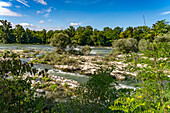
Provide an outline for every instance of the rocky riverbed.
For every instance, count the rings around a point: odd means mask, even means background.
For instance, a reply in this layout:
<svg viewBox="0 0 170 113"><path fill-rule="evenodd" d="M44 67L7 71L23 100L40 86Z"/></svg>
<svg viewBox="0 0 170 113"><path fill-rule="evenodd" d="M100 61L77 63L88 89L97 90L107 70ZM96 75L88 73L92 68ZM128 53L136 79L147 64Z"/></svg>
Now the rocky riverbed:
<svg viewBox="0 0 170 113"><path fill-rule="evenodd" d="M127 66L128 68L128 63L124 63L124 58L127 56L123 55L118 55L112 60L106 60L109 58L105 58L100 56L94 56L90 55L86 56L78 55L64 55L66 56L70 59L72 59L77 62L76 63L76 64L56 64L51 61L46 62L47 63L54 66L56 69L60 69L67 72L74 72L86 75L92 75L98 72L101 68L106 69L108 68L111 69L114 67L113 71L109 74L114 77L118 80L125 80L126 76L125 78L126 74L128 76L136 77L138 73L139 72L134 72L134 73L126 71ZM40 56L46 53L44 52L46 51L24 50L10 50L15 53L21 58L29 58L30 61L34 61L36 58L38 62L35 63L40 63L44 62L42 59L37 59L35 55ZM147 66L146 64L137 64L138 67L143 68ZM166 71L166 72L169 77L169 71ZM0 50L1 53L5 51L6 50ZM144 58L146 59L145 56Z"/></svg>

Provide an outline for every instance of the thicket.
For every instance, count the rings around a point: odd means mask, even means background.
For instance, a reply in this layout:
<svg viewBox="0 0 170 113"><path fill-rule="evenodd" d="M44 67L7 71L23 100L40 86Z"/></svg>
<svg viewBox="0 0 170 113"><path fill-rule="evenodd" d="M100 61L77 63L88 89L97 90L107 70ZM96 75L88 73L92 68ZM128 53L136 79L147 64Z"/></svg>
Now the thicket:
<svg viewBox="0 0 170 113"><path fill-rule="evenodd" d="M24 79L23 80L23 75L26 73L35 74L36 71L33 67L32 69L33 64L23 63L19 60L14 59L14 57L10 60L11 59L6 59L7 56L5 55L3 56L4 60L0 60L0 111L3 113L7 112L10 113L14 112L18 113L25 112L42 112L45 105L44 104L44 99L41 97L36 97L35 94L37 87L38 89L38 83L36 86L32 87L31 85L31 81L32 79L28 77Z"/></svg>
<svg viewBox="0 0 170 113"><path fill-rule="evenodd" d="M97 74L91 77L87 83L80 85L77 89L72 92L68 93L68 100L67 98L66 102L58 102L52 110L52 112L65 113L69 112L74 113L86 113L84 112L91 113L96 113L94 112L101 113L108 113L112 112L109 108L109 106L111 106L117 98L125 94L128 95L130 95L131 89L120 89L118 90L114 87L119 84L117 83L116 83L115 79L113 79L110 75L111 70L108 69L104 70L101 68Z"/></svg>
<svg viewBox="0 0 170 113"><path fill-rule="evenodd" d="M110 108L112 111L121 112L128 112L126 113L133 112L138 112L143 113L141 112L148 113L166 113L170 112L170 100L169 96L170 92L170 82L169 84L170 79L168 76L169 72L167 71L170 70L170 67L166 67L169 66L170 60L170 44L166 42L158 42L154 40L150 40L151 44L147 45L150 49L146 49L142 52L142 56L135 53L131 53L127 59L127 62L129 62L129 67L126 69L131 72L138 72L137 77L138 83L136 86L138 87L135 92L136 93L131 93L131 95L118 98ZM139 64L141 65L142 64L144 66L139 66ZM145 65L147 66L145 68L144 64Z"/></svg>
<svg viewBox="0 0 170 113"><path fill-rule="evenodd" d="M148 49L149 49L149 44L150 42L149 41L145 39L141 39L139 42L138 46L139 50L140 51L144 51Z"/></svg>
<svg viewBox="0 0 170 113"><path fill-rule="evenodd" d="M55 102L53 97L47 100L43 97L35 97L35 91L38 86L31 88L31 78L22 79L22 75L28 72L35 74L36 70L32 68L32 64L28 64L26 63L22 64L20 60L1 60L0 65L0 93L1 97L0 102L0 110L3 112L46 112L56 112L60 113L71 112L93 112L104 113L117 112L115 113L130 112L163 112L167 113L170 112L169 106L170 102L169 96L170 92L169 83L169 79L166 72L170 68L166 66L169 65L170 51L170 45L167 43L158 43L154 42L149 46L153 49L149 50L143 51L144 56L148 59L143 59L143 56L139 56L134 53L129 54L129 58L127 59L129 62L129 68L126 70L133 72L137 71L138 73L137 77L138 83L135 87L139 87L135 91L131 89L116 89L115 85L118 85L114 79L109 75L112 70L108 69L104 70L101 68L98 73L90 78L88 82L79 86L77 89L67 93L67 97L66 101L62 101ZM138 67L137 63L138 65L143 63L148 65L145 67ZM58 87L55 85L51 86L51 90ZM8 75L12 76L12 79L7 79Z"/></svg>
<svg viewBox="0 0 170 113"><path fill-rule="evenodd" d="M117 50L125 53L129 53L130 51L133 52L137 52L138 50L138 46L137 48L138 43L136 39L130 38L126 39L122 39L116 40L113 42L113 47Z"/></svg>
<svg viewBox="0 0 170 113"><path fill-rule="evenodd" d="M162 20L157 22L151 27L145 26L131 27L127 27L127 28L123 30L123 28L119 27L112 28L106 27L102 29L104 30L99 30L95 29L90 26L86 26L84 27L80 26L76 28L72 26L64 30L50 30L48 31L44 29L41 31L30 30L29 28L24 29L24 27L20 25L16 25L15 28L12 28L12 24L6 20L0 20L1 25L0 26L0 43L7 43L32 44L51 44L56 41L54 40L58 40L56 44L55 45L56 47L60 43L59 47L66 46L64 45L68 43L68 39L71 45L77 45L104 46L111 46L114 41L114 40L123 39L133 38L139 41L144 38L144 39L149 37L153 38L158 35L161 31L162 34L167 33L170 29L170 27L165 20ZM68 37L64 39L66 40L61 40L60 37ZM153 31L158 31L154 33L153 32Z"/></svg>
<svg viewBox="0 0 170 113"><path fill-rule="evenodd" d="M37 60L41 62L47 63L48 61L49 64L64 65L77 65L78 64L77 60L73 58L69 58L69 55L67 54L63 54L65 53L60 54L55 51L50 53L47 52L47 54L39 57Z"/></svg>
<svg viewBox="0 0 170 113"><path fill-rule="evenodd" d="M88 55L91 51L91 50L90 46L87 45L83 47L81 51L84 55Z"/></svg>

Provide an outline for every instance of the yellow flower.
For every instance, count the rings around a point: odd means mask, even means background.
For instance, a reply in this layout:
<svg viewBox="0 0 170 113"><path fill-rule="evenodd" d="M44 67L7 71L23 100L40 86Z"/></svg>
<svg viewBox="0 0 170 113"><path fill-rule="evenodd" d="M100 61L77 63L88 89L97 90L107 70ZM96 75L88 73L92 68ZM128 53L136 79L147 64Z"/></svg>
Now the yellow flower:
<svg viewBox="0 0 170 113"><path fill-rule="evenodd" d="M162 63L161 62L160 67L162 67Z"/></svg>
<svg viewBox="0 0 170 113"><path fill-rule="evenodd" d="M142 96L137 96L137 98L142 98Z"/></svg>
<svg viewBox="0 0 170 113"><path fill-rule="evenodd" d="M167 108L170 109L170 105L167 105Z"/></svg>

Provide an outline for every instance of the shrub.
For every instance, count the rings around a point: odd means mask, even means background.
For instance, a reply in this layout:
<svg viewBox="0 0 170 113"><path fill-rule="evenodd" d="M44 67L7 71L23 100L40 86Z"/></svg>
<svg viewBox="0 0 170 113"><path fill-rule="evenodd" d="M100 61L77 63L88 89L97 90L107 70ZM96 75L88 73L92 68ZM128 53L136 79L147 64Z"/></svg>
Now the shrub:
<svg viewBox="0 0 170 113"><path fill-rule="evenodd" d="M50 81L50 78L45 78L45 81Z"/></svg>
<svg viewBox="0 0 170 113"><path fill-rule="evenodd" d="M146 113L144 112L155 113L168 113L170 112L169 105L170 100L169 99L170 90L169 86L170 86L168 74L166 67L168 65L169 61L170 45L166 42L161 42L163 43L157 42L151 42L151 49L144 51L142 56L137 54L133 53L128 56L130 56L127 60L129 67L127 67L127 70L131 72L136 73L137 71L137 75L136 77L138 82L137 82L136 86L141 88L139 88L135 89L135 93L131 93L131 97L121 97L115 101L114 102L113 106L109 108L116 112L125 112L129 113L133 112ZM143 63L148 66L146 67L138 67L137 64L139 64ZM142 58L145 57L146 59Z"/></svg>
<svg viewBox="0 0 170 113"><path fill-rule="evenodd" d="M66 88L68 88L69 87L67 83L65 83L64 86Z"/></svg>
<svg viewBox="0 0 170 113"><path fill-rule="evenodd" d="M42 83L42 88L45 88L46 86L46 84L44 83Z"/></svg>
<svg viewBox="0 0 170 113"><path fill-rule="evenodd" d="M135 52L137 52L138 49L137 44L138 44L136 39L132 38L127 38L129 39L123 39L115 40L113 43L113 48L114 46L116 50L121 51L125 53L129 53L130 51Z"/></svg>
<svg viewBox="0 0 170 113"><path fill-rule="evenodd" d="M32 51L30 50L23 49L23 53L28 53Z"/></svg>
<svg viewBox="0 0 170 113"><path fill-rule="evenodd" d="M36 80L36 77L32 77L33 80Z"/></svg>
<svg viewBox="0 0 170 113"><path fill-rule="evenodd" d="M109 61L110 57L111 56L107 54L105 55L104 55L103 59L107 61Z"/></svg>
<svg viewBox="0 0 170 113"><path fill-rule="evenodd" d="M75 113L111 113L111 111L109 108L113 103L115 99L116 99L120 96L120 90L116 90L115 86L110 84L114 82L114 80L110 75L111 70L108 69L106 70L101 69L98 73L98 74L91 77L87 83L81 85L75 89L74 94L69 96L65 102L58 102L54 108L53 108L52 112L57 112L66 113L70 112ZM124 90L121 90L123 95L124 92L126 95L130 95L125 91L127 91L125 88ZM75 99L73 96L75 96L76 95Z"/></svg>
<svg viewBox="0 0 170 113"><path fill-rule="evenodd" d="M53 64L64 65L76 65L77 64L77 60L73 58L69 58L69 56L64 54L61 55L54 52L46 54L42 59L39 60L46 61L47 61Z"/></svg>
<svg viewBox="0 0 170 113"><path fill-rule="evenodd" d="M51 39L50 43L51 41L50 45L56 47L60 49L64 49L63 50L69 45L69 40L70 42L68 35L61 33L56 33L53 35L53 39L52 37Z"/></svg>
<svg viewBox="0 0 170 113"><path fill-rule="evenodd" d="M158 42L170 42L170 31L169 33L162 35L164 36L155 37L155 41Z"/></svg>
<svg viewBox="0 0 170 113"><path fill-rule="evenodd" d="M69 50L68 53L71 54L78 55L82 55L82 52L78 50Z"/></svg>
<svg viewBox="0 0 170 113"><path fill-rule="evenodd" d="M83 47L82 50L81 50L84 55L88 55L91 51L91 50L90 46L87 45Z"/></svg>
<svg viewBox="0 0 170 113"><path fill-rule="evenodd" d="M43 102L44 101L42 97L35 97L35 92L38 87L37 85L36 85L32 87L31 85L31 83L32 85L30 76L23 80L23 75L27 73L31 73L33 74L34 72L32 66L34 65L26 63L22 64L20 60L13 59L11 60L0 60L0 73L1 71L0 78L0 111L3 113L10 113L14 112L18 113L27 112L42 112L44 107ZM12 80L10 79L5 79L9 73L12 78Z"/></svg>
<svg viewBox="0 0 170 113"><path fill-rule="evenodd" d="M122 53L119 51L113 50L112 52L111 50L110 56L115 57L116 57Z"/></svg>
<svg viewBox="0 0 170 113"><path fill-rule="evenodd" d="M66 51L64 49L56 48L57 49L53 52L60 54L66 53Z"/></svg>
<svg viewBox="0 0 170 113"><path fill-rule="evenodd" d="M37 51L33 54L36 55L37 55L41 52L39 51Z"/></svg>
<svg viewBox="0 0 170 113"><path fill-rule="evenodd" d="M138 45L139 51L144 51L150 48L148 47L149 45L149 41L145 40L146 39L142 39L138 42L140 43Z"/></svg>
<svg viewBox="0 0 170 113"><path fill-rule="evenodd" d="M55 84L56 85L52 85L48 88L51 90L57 89L57 85Z"/></svg>

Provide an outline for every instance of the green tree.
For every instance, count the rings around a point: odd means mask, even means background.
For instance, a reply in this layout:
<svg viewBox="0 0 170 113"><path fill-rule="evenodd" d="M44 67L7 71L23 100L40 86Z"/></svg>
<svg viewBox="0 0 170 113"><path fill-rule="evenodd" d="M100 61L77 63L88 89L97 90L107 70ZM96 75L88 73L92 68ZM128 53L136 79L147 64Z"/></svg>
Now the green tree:
<svg viewBox="0 0 170 113"><path fill-rule="evenodd" d="M24 28L20 25L16 25L14 32L14 34L16 38L16 42L21 44L22 43L27 43L26 40L27 42Z"/></svg>
<svg viewBox="0 0 170 113"><path fill-rule="evenodd" d="M53 30L49 30L46 34L46 39L47 37L46 42L47 43L49 43L51 38L52 38L53 34L54 34Z"/></svg>
<svg viewBox="0 0 170 113"><path fill-rule="evenodd" d="M12 28L12 24L6 20L0 20L0 21L3 26L3 28L1 28L1 29L4 34L5 35L2 35L3 44L4 43L8 43L9 37L10 39L10 33L11 35L10 30Z"/></svg>
<svg viewBox="0 0 170 113"><path fill-rule="evenodd" d="M162 21L157 21L154 25L153 23L152 29L155 37L156 36L161 36L163 34L168 32L167 28L168 30L168 22L164 21L166 20L160 20Z"/></svg>
<svg viewBox="0 0 170 113"><path fill-rule="evenodd" d="M93 33L90 37L93 44L93 45L97 46L98 44L97 40L98 42L98 35L100 31L96 29L94 29Z"/></svg>
<svg viewBox="0 0 170 113"><path fill-rule="evenodd" d="M168 72L168 70L170 70L169 66L170 56L170 43L169 45L167 41L160 42L162 41L153 40L152 37L149 37L150 41L151 41L149 45L150 49L146 49L146 50L142 52L142 56L135 53L132 53L127 56L127 61L129 65L130 66L126 69L129 71L137 74L136 78L137 78L138 82L139 83L135 85L140 88L138 88L134 94L133 92L129 99L132 99L128 101L129 98L120 98L116 101L115 101L114 105L109 108L115 111L126 112L147 112L166 113L170 112L169 106L170 102L169 96L170 92ZM159 28L158 31L153 32L153 34L161 33Z"/></svg>
<svg viewBox="0 0 170 113"><path fill-rule="evenodd" d="M61 33L57 33L53 35L53 37L50 42L50 45L56 47L60 49L65 49L69 44L70 40L68 36L68 35Z"/></svg>
<svg viewBox="0 0 170 113"><path fill-rule="evenodd" d="M19 113L24 112L42 112L44 107L43 102L44 101L42 97L35 97L35 92L38 86L39 85L37 85L33 87L31 85L31 78L27 77L24 79L23 80L23 75L27 73L34 74L36 73L36 69L32 68L33 65L32 64L24 63L24 64L20 61L22 60L16 60L14 55L12 60L8 59L6 59L7 54L6 54L3 56L4 60L0 60L0 111L3 113L10 113L15 112Z"/></svg>
<svg viewBox="0 0 170 113"><path fill-rule="evenodd" d="M74 37L76 30L73 26L68 26L70 27L65 30L64 29L64 33L65 33L70 37Z"/></svg>

